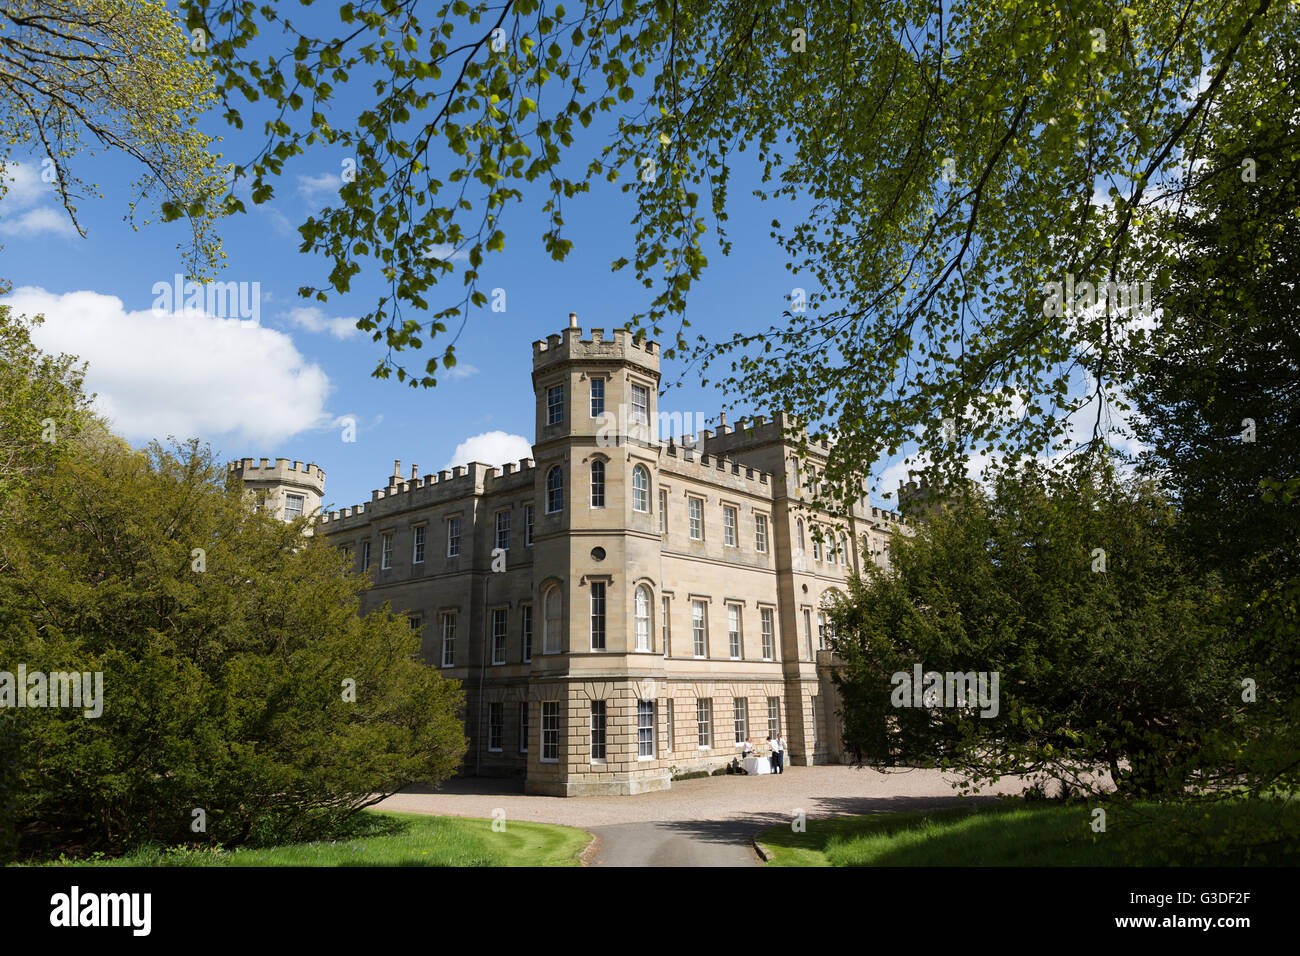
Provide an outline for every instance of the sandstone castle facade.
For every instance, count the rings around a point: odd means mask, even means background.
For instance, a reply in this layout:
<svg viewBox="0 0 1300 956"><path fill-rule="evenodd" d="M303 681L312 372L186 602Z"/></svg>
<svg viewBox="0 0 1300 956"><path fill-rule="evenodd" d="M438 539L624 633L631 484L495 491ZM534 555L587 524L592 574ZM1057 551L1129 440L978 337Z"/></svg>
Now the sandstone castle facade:
<svg viewBox="0 0 1300 956"><path fill-rule="evenodd" d="M661 435L659 346L622 330L592 330L585 340L571 315L569 329L532 345L536 424L532 458L498 468L476 463L429 475L395 473L367 504L321 514L313 528L373 579L366 607L390 602L421 636L424 660L465 687L468 774L524 774L526 792L559 795L627 794L668 787L673 773L717 768L737 755L740 741L785 733L795 765L841 760L822 600L864 561L887 562L890 535L908 529L902 518L861 501L847 518L815 513L805 504L828 451L813 445L801 463L785 419L744 421L683 439ZM316 465L246 459L230 464L248 489L285 517L314 513L322 504L325 475Z"/></svg>

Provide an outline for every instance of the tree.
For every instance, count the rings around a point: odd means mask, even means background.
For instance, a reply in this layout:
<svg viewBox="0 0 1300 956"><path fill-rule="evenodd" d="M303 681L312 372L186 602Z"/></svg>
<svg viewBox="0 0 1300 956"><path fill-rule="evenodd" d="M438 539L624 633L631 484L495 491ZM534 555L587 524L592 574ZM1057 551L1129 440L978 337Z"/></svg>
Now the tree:
<svg viewBox="0 0 1300 956"><path fill-rule="evenodd" d="M651 293L628 321L650 335L681 318L674 349L705 366L734 361L722 380L734 393L838 434L824 486L838 500L859 498L863 464L918 437L940 480L980 445L1039 451L1063 438L1062 416L1096 399L1098 441L1107 433L1106 414L1124 398L1117 386L1118 353L1146 317L1136 311L1090 310L1070 301L1068 317L1045 310L1047 282L1135 283L1139 293L1164 281L1159 208L1198 184L1185 167L1212 131L1283 111L1293 101L1297 38L1293 13L1273 0L1232 7L1195 0L1186 4L904 2L834 5L783 2L586 2L564 12L533 1L443 3L428 13L413 2L371 0L343 5L336 29L233 0L186 0L187 25L213 36L207 51L232 123L242 124L244 102L269 97L266 149L249 165L254 201L267 201L285 160L316 144L342 150L356 177L342 179L338 203L302 224L303 248L328 260L329 280L300 290L321 300L344 292L372 257L389 287L359 324L390 347L374 372L428 387L454 358L447 329L485 301L477 285L484 256L505 246L505 213L528 181L549 181L544 243L558 259L567 252L562 206L602 176L636 192L635 234L613 268L632 267ZM684 332L687 294L707 264L702 244L712 228L724 253L732 173L750 167L762 173L761 198L791 197L808 208L798 221L772 227L809 298L763 330L692 347ZM579 175L559 165L581 125L620 108L610 140ZM334 115L344 89L374 84L354 114ZM258 40L271 27L290 36L287 52L262 57ZM433 350L422 372L401 364L402 351ZM467 252L467 266L458 270L433 247L446 244ZM430 294L445 279L458 279L449 302L433 302Z"/></svg>
<svg viewBox="0 0 1300 956"><path fill-rule="evenodd" d="M366 579L344 572L332 547L304 534L307 518L286 524L248 506L241 488L199 443L137 451L86 426L63 453L50 456L44 467L20 470L0 519L0 650L9 675L0 675L0 697L8 693L0 730L0 824L11 818L22 854L122 849L144 842L214 841L225 845L310 839L410 782L443 780L457 769L465 751L461 690L418 660L419 641L406 620L385 607L365 615L358 613ZM47 413L52 394L70 408L82 405L71 360L40 357L17 322L5 334L24 351L4 371L20 387L0 393L5 421L29 422ZM32 679L21 690L29 706L16 711L15 663L29 675L100 674L103 688L79 707L54 706L54 678ZM18 459L45 454L20 442Z"/></svg>
<svg viewBox="0 0 1300 956"><path fill-rule="evenodd" d="M965 498L935 512L912 536L897 536L891 548L892 570L868 566L867 577L851 579L848 594L832 608L833 646L845 663L840 678L846 744L861 762L875 765L924 764L959 770L976 786L1005 774L1048 775L1096 793L1105 787L1090 775L1107 772L1123 795L1179 795L1205 767L1203 746L1213 727L1241 720L1234 692L1235 665L1217 609L1221 595L1215 581L1195 579L1168 540L1178 516L1152 488L1092 469L1053 475L1040 464L1002 471L987 495L974 488ZM961 701L942 684L939 699L929 700L910 680L917 665L923 673L985 674L991 699Z"/></svg>
<svg viewBox="0 0 1300 956"><path fill-rule="evenodd" d="M222 260L219 241L214 234L222 177L211 149L212 138L195 127L199 118L216 96L204 63L191 55L191 42L162 0L0 0L0 181L0 200L10 186L3 166L26 153L37 157L42 181L50 184L79 234L86 235L78 215L81 201L95 196L98 188L84 180L78 170L97 149L120 152L143 166L143 177L132 186L142 201L154 204L165 221L184 217L189 225L188 264L194 274L213 268ZM129 218L134 221L139 201L129 203Z"/></svg>

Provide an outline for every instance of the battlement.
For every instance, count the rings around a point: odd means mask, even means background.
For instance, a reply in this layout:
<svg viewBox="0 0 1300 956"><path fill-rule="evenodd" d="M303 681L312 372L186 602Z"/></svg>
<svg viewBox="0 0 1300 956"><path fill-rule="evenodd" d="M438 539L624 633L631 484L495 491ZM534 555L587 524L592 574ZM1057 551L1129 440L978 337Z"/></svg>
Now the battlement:
<svg viewBox="0 0 1300 956"><path fill-rule="evenodd" d="M273 465L269 458L254 459L249 457L228 463L228 472L237 474L244 483L277 483L293 485L313 490L318 494L323 494L325 479L325 472L314 463L304 464L300 462L278 457Z"/></svg>
<svg viewBox="0 0 1300 956"><path fill-rule="evenodd" d="M724 454L775 443L795 444L801 434L806 436L806 430L784 412L778 412L770 419L761 415L746 419L738 419L734 426L722 423L716 431L703 431L705 446L711 453ZM808 446L810 452L824 458L829 456L830 449L824 445L809 441Z"/></svg>
<svg viewBox="0 0 1300 956"><path fill-rule="evenodd" d="M532 488L535 475L534 459L526 458L499 468L478 462L424 475L423 479L414 474L408 479L402 479L396 473L385 488L373 490L370 502L328 512L321 517L321 523L336 529L367 523L376 518L400 513L412 509L441 504L461 498L504 493Z"/></svg>
<svg viewBox="0 0 1300 956"><path fill-rule="evenodd" d="M635 334L628 328L615 328L608 338L604 329L594 328L590 330L590 338L581 338L582 329L572 323L569 328L533 343L533 364L535 370L574 360L613 360L628 361L659 372L661 351L658 343L647 339L643 334ZM576 322L576 315L571 313L571 322Z"/></svg>
<svg viewBox="0 0 1300 956"><path fill-rule="evenodd" d="M707 440L711 432L704 432L705 444L701 444L694 435L685 437L680 445L671 438L664 449L666 458L660 468L671 472L720 484L766 497L772 497L775 482L773 474L756 468L729 457L710 453L706 450Z"/></svg>

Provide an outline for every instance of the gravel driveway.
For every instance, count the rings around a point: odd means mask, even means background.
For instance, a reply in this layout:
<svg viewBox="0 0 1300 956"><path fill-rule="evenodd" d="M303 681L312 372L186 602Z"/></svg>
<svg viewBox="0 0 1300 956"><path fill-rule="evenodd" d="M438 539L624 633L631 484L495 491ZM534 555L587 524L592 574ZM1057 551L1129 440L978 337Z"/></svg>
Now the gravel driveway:
<svg viewBox="0 0 1300 956"><path fill-rule="evenodd" d="M809 819L958 805L963 799L951 786L957 777L928 769L886 773L843 766L790 767L782 775L712 777L675 782L670 790L630 796L562 798L522 794L522 781L469 778L449 781L439 790L413 788L386 799L377 806L388 810L486 818L502 810L507 820L562 824L592 831L597 839L584 856L590 865L694 866L758 864L750 839L761 828L790 821L801 810ZM1016 778L1007 778L985 792L984 800L994 793L1018 793L1023 784Z"/></svg>

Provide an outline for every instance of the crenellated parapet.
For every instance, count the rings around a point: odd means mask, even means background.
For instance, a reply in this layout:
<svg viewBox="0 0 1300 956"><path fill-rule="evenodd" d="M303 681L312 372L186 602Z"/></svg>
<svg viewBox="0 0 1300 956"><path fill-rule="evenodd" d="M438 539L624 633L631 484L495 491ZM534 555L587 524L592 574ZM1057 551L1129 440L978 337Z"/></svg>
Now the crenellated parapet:
<svg viewBox="0 0 1300 956"><path fill-rule="evenodd" d="M228 471L235 474L246 483L288 484L314 490L319 496L324 494L325 472L315 464L281 458L275 459L273 464L269 458L244 458L228 463Z"/></svg>
<svg viewBox="0 0 1300 956"><path fill-rule="evenodd" d="M533 365L535 371L542 371L570 361L588 361L595 360L626 361L658 372L660 368L660 349L658 344L625 328L615 329L608 335L601 329L591 329L589 339L581 338L582 329L575 326L571 327L533 343Z"/></svg>

